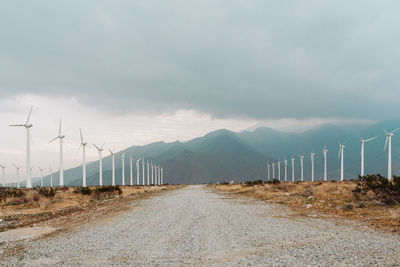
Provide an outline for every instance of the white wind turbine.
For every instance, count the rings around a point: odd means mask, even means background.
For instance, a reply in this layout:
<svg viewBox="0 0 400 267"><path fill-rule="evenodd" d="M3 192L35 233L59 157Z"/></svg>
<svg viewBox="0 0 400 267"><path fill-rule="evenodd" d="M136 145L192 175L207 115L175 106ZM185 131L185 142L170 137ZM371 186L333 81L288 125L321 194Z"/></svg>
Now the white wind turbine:
<svg viewBox="0 0 400 267"><path fill-rule="evenodd" d="M18 165L12 164L16 169L17 179L17 188L20 188L20 173L19 171L21 167L16 166Z"/></svg>
<svg viewBox="0 0 400 267"><path fill-rule="evenodd" d="M340 158L341 167L340 172L340 180L343 181L344 179L344 151L345 145L339 144L339 151L338 158Z"/></svg>
<svg viewBox="0 0 400 267"><path fill-rule="evenodd" d="M57 139L59 139L60 143L60 158L59 175L59 186L64 186L64 180L63 157L63 140L65 137L65 135L62 135L61 132L62 123L62 119L60 117L59 131L58 136L53 139L50 141L48 142L50 143Z"/></svg>
<svg viewBox="0 0 400 267"><path fill-rule="evenodd" d="M53 187L53 171L51 166L49 167L50 171L50 187Z"/></svg>
<svg viewBox="0 0 400 267"><path fill-rule="evenodd" d="M122 153L121 157L122 171L122 186L125 186L125 169L124 165L125 161L125 153Z"/></svg>
<svg viewBox="0 0 400 267"><path fill-rule="evenodd" d="M327 154L328 150L326 149L326 145L325 145L323 150L324 160L324 181L327 181Z"/></svg>
<svg viewBox="0 0 400 267"><path fill-rule="evenodd" d="M285 158L284 163L284 179L286 183L287 180L287 170L288 162Z"/></svg>
<svg viewBox="0 0 400 267"><path fill-rule="evenodd" d="M155 184L154 181L154 166L152 161L151 164L151 184L154 185Z"/></svg>
<svg viewBox="0 0 400 267"><path fill-rule="evenodd" d="M161 174L160 172L161 178L161 184L163 185L164 184L163 177L163 168L161 168Z"/></svg>
<svg viewBox="0 0 400 267"><path fill-rule="evenodd" d="M137 159L135 156L136 162L136 168L137 176L136 174L137 181L137 185L141 184L140 183L140 159Z"/></svg>
<svg viewBox="0 0 400 267"><path fill-rule="evenodd" d="M310 152L311 162L311 181L314 181L314 160L315 154L313 151L311 154Z"/></svg>
<svg viewBox="0 0 400 267"><path fill-rule="evenodd" d="M158 171L158 167L159 166L155 165L155 175L156 185L159 185Z"/></svg>
<svg viewBox="0 0 400 267"><path fill-rule="evenodd" d="M37 168L40 170L41 176L41 185L39 186L43 187L43 169L40 167Z"/></svg>
<svg viewBox="0 0 400 267"><path fill-rule="evenodd" d="M268 160L267 167L267 178L269 182L270 180L270 165Z"/></svg>
<svg viewBox="0 0 400 267"><path fill-rule="evenodd" d="M143 158L142 163L142 184L145 185L145 162Z"/></svg>
<svg viewBox="0 0 400 267"><path fill-rule="evenodd" d="M111 154L112 160L112 186L115 186L115 155L114 150L113 152L110 148L109 150L110 154Z"/></svg>
<svg viewBox="0 0 400 267"><path fill-rule="evenodd" d="M133 157L131 153L129 158L130 162L130 184L132 187L133 183Z"/></svg>
<svg viewBox="0 0 400 267"><path fill-rule="evenodd" d="M291 161L292 171L292 182L295 182L295 172L294 165L295 167L294 161L295 163L295 159L292 155Z"/></svg>
<svg viewBox="0 0 400 267"><path fill-rule="evenodd" d="M100 147L96 146L98 145L93 144L94 147L98 150L99 154L99 185L101 186L103 185L103 181L102 177L103 173L102 168L102 153L104 150L103 148L104 144Z"/></svg>
<svg viewBox="0 0 400 267"><path fill-rule="evenodd" d="M26 184L26 188L32 188L31 173L31 161L30 142L30 128L34 126L32 125L34 124L30 123L30 117L32 112L33 106L32 106L29 113L26 121L25 124L20 124L10 125L8 126L24 127L26 128L27 140L26 155L27 159L26 164L27 173Z"/></svg>
<svg viewBox="0 0 400 267"><path fill-rule="evenodd" d="M281 172L280 174L281 168L281 163L279 159L277 163L278 171L278 178L279 182L281 179Z"/></svg>
<svg viewBox="0 0 400 267"><path fill-rule="evenodd" d="M275 179L275 164L273 161L272 166L272 179Z"/></svg>
<svg viewBox="0 0 400 267"><path fill-rule="evenodd" d="M5 167L6 169L5 165L0 164L0 166L2 169L2 180L1 184L4 188L6 182L5 181Z"/></svg>
<svg viewBox="0 0 400 267"><path fill-rule="evenodd" d="M150 173L149 169L150 165L148 160L147 163L147 185L150 185Z"/></svg>
<svg viewBox="0 0 400 267"><path fill-rule="evenodd" d="M386 138L384 150L388 147L388 173L387 178L390 180L392 180L392 163L391 146L391 139L395 132L399 130L400 128L397 129L393 131L389 132L388 133L385 129L384 131L386 135Z"/></svg>
<svg viewBox="0 0 400 267"><path fill-rule="evenodd" d="M300 170L301 174L301 181L304 181L304 157L303 155L299 155L300 160L300 164L301 172Z"/></svg>
<svg viewBox="0 0 400 267"><path fill-rule="evenodd" d="M81 142L80 146L78 150L79 152L80 147L82 147L83 155L82 172L82 186L84 187L88 186L86 184L86 150L87 142L84 142L81 128L80 130L80 134Z"/></svg>
<svg viewBox="0 0 400 267"><path fill-rule="evenodd" d="M360 137L361 145L361 171L360 176L362 176L362 178L365 174L365 156L364 158L365 151L364 153L365 149L365 143L373 140L377 138L378 137L372 137L374 138L370 138L365 140L361 138Z"/></svg>

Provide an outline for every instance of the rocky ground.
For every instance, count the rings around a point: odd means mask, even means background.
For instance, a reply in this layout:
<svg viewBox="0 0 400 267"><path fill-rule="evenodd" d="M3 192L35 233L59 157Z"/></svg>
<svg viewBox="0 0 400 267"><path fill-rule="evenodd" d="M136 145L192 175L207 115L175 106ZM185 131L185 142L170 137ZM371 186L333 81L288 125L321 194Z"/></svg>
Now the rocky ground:
<svg viewBox="0 0 400 267"><path fill-rule="evenodd" d="M324 265L342 266L347 265L376 265L395 266L400 264L400 237L375 231L370 228L316 218L301 218L290 216L291 211L283 206L245 198L232 198L218 194L208 188L201 186L191 186L167 192L158 196L131 202L131 208L107 221L86 225L46 237L2 243L1 265L25 265L29 266L52 265L83 265L87 266L102 265L172 266L189 265L219 266L252 265L258 266L279 265L285 266Z"/></svg>

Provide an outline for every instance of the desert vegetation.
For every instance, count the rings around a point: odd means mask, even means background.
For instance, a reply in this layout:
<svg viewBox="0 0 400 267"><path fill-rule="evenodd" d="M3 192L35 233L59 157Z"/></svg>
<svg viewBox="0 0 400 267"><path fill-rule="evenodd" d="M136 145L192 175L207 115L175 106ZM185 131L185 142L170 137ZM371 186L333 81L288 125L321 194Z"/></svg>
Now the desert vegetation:
<svg viewBox="0 0 400 267"><path fill-rule="evenodd" d="M394 177L393 182L378 174L361 177L357 180L339 182L335 181L298 182L292 183L288 183L276 181L265 182L261 180L232 184L208 185L219 191L250 197L265 201L269 203L274 203L287 205L294 211L296 215L304 216L345 218L374 227L378 229L393 232L400 234L400 177Z"/></svg>

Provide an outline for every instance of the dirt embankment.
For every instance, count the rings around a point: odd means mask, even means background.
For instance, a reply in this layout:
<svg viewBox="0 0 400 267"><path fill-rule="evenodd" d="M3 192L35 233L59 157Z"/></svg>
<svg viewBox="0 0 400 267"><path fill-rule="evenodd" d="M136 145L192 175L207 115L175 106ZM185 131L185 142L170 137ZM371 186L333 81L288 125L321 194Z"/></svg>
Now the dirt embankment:
<svg viewBox="0 0 400 267"><path fill-rule="evenodd" d="M261 183L257 184L249 184L207 185L210 187L214 187L217 191L246 196L272 203L283 204L289 206L298 215L302 216L346 218L376 228L376 229L400 234L400 205L396 204L389 205L384 203L372 192L361 195L353 192L357 187L358 181L345 181L341 182L309 182L287 183L265 184Z"/></svg>
<svg viewBox="0 0 400 267"><path fill-rule="evenodd" d="M132 200L141 199L170 190L178 188L180 186L159 186L155 187L147 186L130 186L118 187L105 186L101 187L78 188L74 187L47 189L12 189L0 188L0 232L12 229L29 226L48 226L63 230L73 227L80 224L95 221L97 219L105 220L129 208L131 205Z"/></svg>

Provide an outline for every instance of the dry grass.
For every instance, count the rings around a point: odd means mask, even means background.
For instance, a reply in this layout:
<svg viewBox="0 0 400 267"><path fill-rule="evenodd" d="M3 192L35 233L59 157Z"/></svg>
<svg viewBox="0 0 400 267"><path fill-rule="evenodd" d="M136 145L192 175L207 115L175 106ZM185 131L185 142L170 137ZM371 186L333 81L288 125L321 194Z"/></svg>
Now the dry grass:
<svg viewBox="0 0 400 267"><path fill-rule="evenodd" d="M370 192L361 198L352 192L357 186L357 182L353 181L345 181L343 182L313 182L291 183L269 184L250 186L243 184L221 185L208 185L219 191L242 195L273 203L283 204L288 206L298 214L308 215L322 214L326 216L344 218L372 226L377 229L396 233L400 234L400 205L394 205L390 206L382 203Z"/></svg>
<svg viewBox="0 0 400 267"><path fill-rule="evenodd" d="M15 190L17 196L10 196L3 198L0 204L0 217L3 221L0 227L0 231L44 223L59 228L65 228L68 223L70 226L85 222L97 217L112 217L112 215L127 209L130 201L147 197L160 193L166 190L172 190L178 188L177 186L163 186L157 187L135 186L120 187L122 192L120 195L118 191L103 192L98 194L93 192L89 195L84 195L75 187L71 187L64 189L58 188L53 197L47 197L41 194L35 189L21 189ZM89 187L94 191L95 187Z"/></svg>

